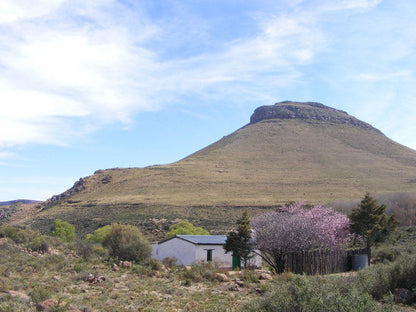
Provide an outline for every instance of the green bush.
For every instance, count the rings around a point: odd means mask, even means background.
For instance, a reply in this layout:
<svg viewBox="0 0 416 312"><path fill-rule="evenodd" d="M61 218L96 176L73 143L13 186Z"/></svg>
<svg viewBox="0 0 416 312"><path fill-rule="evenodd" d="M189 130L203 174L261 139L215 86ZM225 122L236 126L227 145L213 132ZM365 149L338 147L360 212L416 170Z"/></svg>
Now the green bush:
<svg viewBox="0 0 416 312"><path fill-rule="evenodd" d="M360 271L357 278L362 291L366 291L376 299L379 300L383 298L390 293L393 293L396 288L404 288L415 293L416 287L416 255L405 255L400 257L394 262L375 265L365 270Z"/></svg>
<svg viewBox="0 0 416 312"><path fill-rule="evenodd" d="M91 234L87 234L86 238L87 240L88 241L101 244L109 233L110 233L112 229L112 225L107 225L97 229Z"/></svg>
<svg viewBox="0 0 416 312"><path fill-rule="evenodd" d="M38 303L50 298L51 294L51 291L43 286L37 286L30 292L29 296L30 294L31 299L35 305L38 304Z"/></svg>
<svg viewBox="0 0 416 312"><path fill-rule="evenodd" d="M196 227L191 223L187 221L184 220L170 226L167 235L168 238L177 235L209 235L209 232L201 227Z"/></svg>
<svg viewBox="0 0 416 312"><path fill-rule="evenodd" d="M319 277L308 277L301 275L292 275L289 281L276 283L271 291L267 292L264 297L251 302L245 307L245 311L270 311L295 312L299 311L310 312L319 312L323 311L330 312L348 311L355 312L379 311L375 302L368 293L362 292L348 283L345 278L340 279L336 278L327 279Z"/></svg>
<svg viewBox="0 0 416 312"><path fill-rule="evenodd" d="M49 245L45 237L43 236L38 236L34 238L25 246L33 251L43 252L47 252L49 248Z"/></svg>
<svg viewBox="0 0 416 312"><path fill-rule="evenodd" d="M64 221L59 220L61 219L56 219L53 224L52 230L49 234L52 236L60 238L62 241L67 242L71 242L75 241L76 236L75 231L75 227L69 223Z"/></svg>
<svg viewBox="0 0 416 312"><path fill-rule="evenodd" d="M151 254L151 247L149 243L136 226L115 224L112 227L111 231L105 238L103 242L104 247L108 248L110 256L122 260L141 262L149 258Z"/></svg>
<svg viewBox="0 0 416 312"><path fill-rule="evenodd" d="M5 227L1 229L0 234L1 232L0 236L9 238L18 244L28 243L29 242L40 235L39 232L25 227L21 227L5 226Z"/></svg>

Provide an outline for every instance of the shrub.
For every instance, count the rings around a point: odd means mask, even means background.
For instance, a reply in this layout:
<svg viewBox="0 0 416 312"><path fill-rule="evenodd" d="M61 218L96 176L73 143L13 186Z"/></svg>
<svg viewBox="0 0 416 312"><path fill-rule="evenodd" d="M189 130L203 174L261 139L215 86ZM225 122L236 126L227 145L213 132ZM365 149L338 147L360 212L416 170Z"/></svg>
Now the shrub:
<svg viewBox="0 0 416 312"><path fill-rule="evenodd" d="M168 238L177 235L209 235L209 232L201 227L196 227L191 223L187 221L184 220L170 226L167 235Z"/></svg>
<svg viewBox="0 0 416 312"><path fill-rule="evenodd" d="M48 242L44 236L39 236L34 238L25 246L28 248L32 250L33 251L43 252L47 252L49 248Z"/></svg>
<svg viewBox="0 0 416 312"><path fill-rule="evenodd" d="M75 231L75 227L69 223L64 221L59 220L61 219L56 219L54 222L50 235L56 237L60 238L62 241L67 242L71 242L75 241L76 236Z"/></svg>
<svg viewBox="0 0 416 312"><path fill-rule="evenodd" d="M46 288L43 286L36 286L30 293L31 300L33 301L35 305L49 298L51 294L50 290Z"/></svg>
<svg viewBox="0 0 416 312"><path fill-rule="evenodd" d="M78 240L75 244L76 251L79 256L86 260L87 259L89 259L94 253L93 245L89 242L84 240Z"/></svg>
<svg viewBox="0 0 416 312"><path fill-rule="evenodd" d="M387 295L394 292L395 289L402 288L415 292L416 288L416 256L409 255L405 255L398 258L395 262L391 263L378 264L371 267L358 273L358 283L361 290L367 292L378 300L382 299Z"/></svg>
<svg viewBox="0 0 416 312"><path fill-rule="evenodd" d="M112 227L111 231L105 238L103 242L104 247L108 248L110 256L123 260L139 262L143 261L151 256L151 247L149 243L136 226L115 224Z"/></svg>
<svg viewBox="0 0 416 312"><path fill-rule="evenodd" d="M86 238L87 240L88 241L101 244L109 233L110 233L112 229L112 225L107 225L97 229L91 234L87 234Z"/></svg>
<svg viewBox="0 0 416 312"><path fill-rule="evenodd" d="M177 258L173 256L174 257L167 257L162 260L162 264L166 267L168 268L172 268L176 267L177 262Z"/></svg>
<svg viewBox="0 0 416 312"><path fill-rule="evenodd" d="M218 278L215 273L216 273L216 269L209 263L203 263L199 264L196 264L192 265L190 270L184 270L182 273L182 278L187 282L191 281L195 282L210 281L216 281L219 279Z"/></svg>
<svg viewBox="0 0 416 312"><path fill-rule="evenodd" d="M266 293L264 297L253 301L245 306L245 311L283 311L287 312L304 311L316 312L325 311L329 312L348 311L366 311L379 311L375 302L368 293L358 291L357 287L353 287L349 283L345 283L345 279L332 278L330 279L308 277L301 275L291 275L290 281L284 282L280 282L271 290Z"/></svg>
<svg viewBox="0 0 416 312"><path fill-rule="evenodd" d="M27 243L31 241L33 239L40 235L39 232L26 227L22 227L4 226L6 227L2 228L0 236L6 237L9 238L18 244Z"/></svg>

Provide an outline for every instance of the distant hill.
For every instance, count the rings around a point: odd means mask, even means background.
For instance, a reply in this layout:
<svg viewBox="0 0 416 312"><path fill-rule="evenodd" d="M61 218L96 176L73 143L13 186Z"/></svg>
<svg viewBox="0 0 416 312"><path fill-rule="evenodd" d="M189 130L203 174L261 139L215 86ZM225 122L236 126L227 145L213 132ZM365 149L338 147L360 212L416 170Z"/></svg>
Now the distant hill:
<svg viewBox="0 0 416 312"><path fill-rule="evenodd" d="M33 221L35 226L44 227L57 217L72 222L85 232L90 231L98 226L117 221L138 224L157 235L160 230L167 226L175 219L187 219L210 230L221 231L228 228L246 207L252 215L290 201L306 200L311 203L323 203L360 198L368 191L372 193L411 192L416 190L416 151L394 142L372 126L349 115L345 112L317 103L285 102L257 108L247 125L203 149L177 162L166 165L137 168L99 170L92 175L76 182L74 187L46 202L43 209Z"/></svg>
<svg viewBox="0 0 416 312"><path fill-rule="evenodd" d="M19 200L4 201L0 201L0 206L9 206L14 205L19 203L22 204L30 204L37 203L40 201L33 200L21 199L17 199Z"/></svg>

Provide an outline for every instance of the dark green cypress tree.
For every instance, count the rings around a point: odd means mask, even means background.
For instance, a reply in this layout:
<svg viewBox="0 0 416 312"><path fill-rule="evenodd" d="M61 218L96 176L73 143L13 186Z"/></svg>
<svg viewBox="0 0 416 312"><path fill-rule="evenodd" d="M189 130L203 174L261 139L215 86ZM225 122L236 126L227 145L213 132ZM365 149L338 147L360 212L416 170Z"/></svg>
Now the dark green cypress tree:
<svg viewBox="0 0 416 312"><path fill-rule="evenodd" d="M378 205L377 201L367 192L365 196L357 207L353 209L351 214L349 216L351 222L350 229L351 233L357 235L363 239L367 250L369 263L371 259L371 246L377 245L378 243L382 242L394 232L398 224L398 222L394 215L388 217L385 212L386 208L385 204Z"/></svg>
<svg viewBox="0 0 416 312"><path fill-rule="evenodd" d="M254 246L251 237L251 231L250 220L246 209L241 218L237 220L237 231L232 231L228 233L226 242L223 248L228 252L233 252L233 255L239 255L244 264L244 268L246 268L249 260L253 257L252 250L253 252Z"/></svg>

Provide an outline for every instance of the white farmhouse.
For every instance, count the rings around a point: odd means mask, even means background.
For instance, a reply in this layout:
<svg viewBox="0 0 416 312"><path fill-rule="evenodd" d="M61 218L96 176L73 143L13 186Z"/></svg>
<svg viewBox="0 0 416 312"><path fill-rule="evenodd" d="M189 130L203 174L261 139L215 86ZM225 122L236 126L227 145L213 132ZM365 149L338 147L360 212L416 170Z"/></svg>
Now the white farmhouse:
<svg viewBox="0 0 416 312"><path fill-rule="evenodd" d="M226 235L177 235L173 237L152 245L152 257L159 260L170 257L176 257L178 265L190 265L198 263L209 262L215 263L218 267L229 268L233 267L233 257L231 252L226 254L223 248L226 241ZM256 255L250 263L257 267L261 267L261 258ZM234 265L236 260L234 259Z"/></svg>

